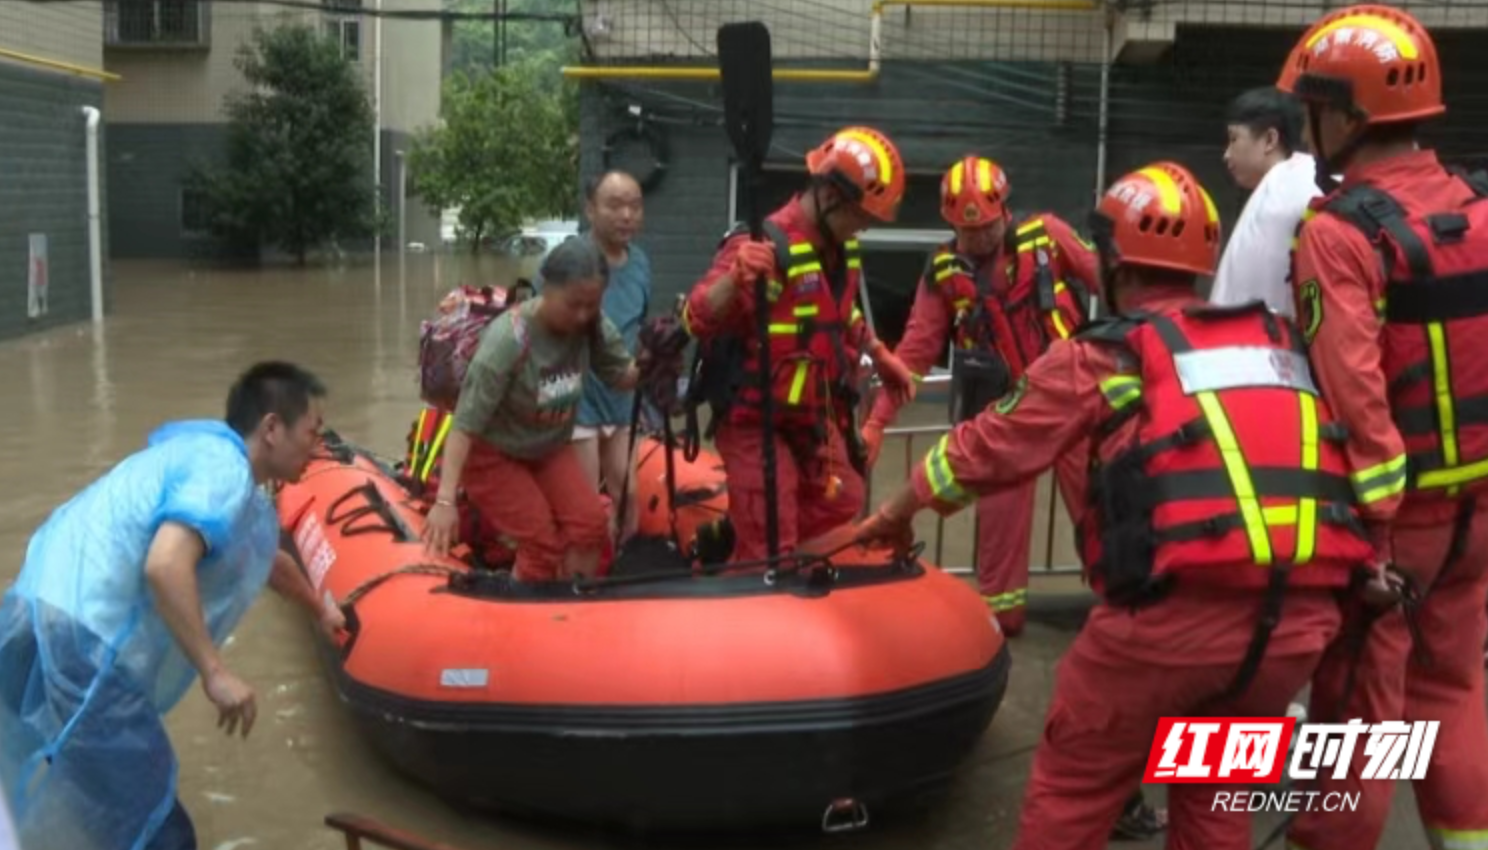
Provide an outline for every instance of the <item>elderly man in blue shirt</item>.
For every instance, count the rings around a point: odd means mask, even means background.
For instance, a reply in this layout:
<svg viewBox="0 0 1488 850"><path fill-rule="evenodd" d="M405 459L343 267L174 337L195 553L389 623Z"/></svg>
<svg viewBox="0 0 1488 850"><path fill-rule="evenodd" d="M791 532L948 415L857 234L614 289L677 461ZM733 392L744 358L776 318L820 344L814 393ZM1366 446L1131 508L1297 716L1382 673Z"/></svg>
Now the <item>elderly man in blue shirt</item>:
<svg viewBox="0 0 1488 850"><path fill-rule="evenodd" d="M631 354L635 356L640 328L650 308L651 272L649 257L633 240L643 221L642 189L634 178L623 171L609 171L586 183L586 215L592 227L589 237L601 248L609 265L609 277L601 309L622 335ZM596 489L602 486L618 504L623 487L628 494L620 537L621 543L636 532L638 514L634 475L635 457L629 450L629 429L636 400L634 391L614 391L597 380L586 379L573 439L580 461Z"/></svg>

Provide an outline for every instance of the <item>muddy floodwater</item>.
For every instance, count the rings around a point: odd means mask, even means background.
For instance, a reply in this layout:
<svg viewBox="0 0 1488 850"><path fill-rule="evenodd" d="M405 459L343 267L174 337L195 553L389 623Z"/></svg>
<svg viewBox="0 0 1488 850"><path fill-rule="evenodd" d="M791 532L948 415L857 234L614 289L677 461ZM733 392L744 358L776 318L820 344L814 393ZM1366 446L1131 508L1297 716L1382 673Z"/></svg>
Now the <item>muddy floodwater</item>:
<svg viewBox="0 0 1488 850"><path fill-rule="evenodd" d="M0 494L0 589L9 584L22 561L27 538L51 509L143 442L153 428L169 418L221 417L227 386L254 359L294 359L318 373L330 385L329 424L348 438L387 456L399 455L418 404L415 373L419 324L444 292L460 282L504 283L511 272L497 261L443 253L347 261L339 266L251 271L186 270L171 264L115 263L112 312L101 334L86 323L0 345L0 464L7 486ZM312 648L310 627L302 612L267 592L233 636L223 658L258 692L259 722L247 740L223 736L198 685L167 719L181 765L181 797L194 817L202 850L332 850L346 845L322 820L333 810L363 814L463 850L548 850L644 846L635 838L527 823L452 808L395 772L368 749L324 679ZM1054 662L1072 640L1089 595L1066 578L1036 578L1031 588L1033 623L1013 645L1014 665L1009 697L942 804L922 814L894 820L871 819L866 831L844 836L805 835L788 838L790 846L920 850L997 850L1011 846L1018 808L1053 681ZM1072 563L1067 527L1061 516L1052 558L1046 556L1047 482L1040 486L1032 558L1036 565ZM1396 850L1425 849L1406 788L1401 788L1391 833L1380 846ZM970 513L946 524L943 564L969 564ZM681 842L684 846L758 848L781 846L782 836L719 836ZM902 478L903 449L886 445L874 489L880 497ZM943 423L940 406L923 406L903 422ZM921 534L934 533L934 520L921 519ZM1161 847L1156 842L1112 847Z"/></svg>

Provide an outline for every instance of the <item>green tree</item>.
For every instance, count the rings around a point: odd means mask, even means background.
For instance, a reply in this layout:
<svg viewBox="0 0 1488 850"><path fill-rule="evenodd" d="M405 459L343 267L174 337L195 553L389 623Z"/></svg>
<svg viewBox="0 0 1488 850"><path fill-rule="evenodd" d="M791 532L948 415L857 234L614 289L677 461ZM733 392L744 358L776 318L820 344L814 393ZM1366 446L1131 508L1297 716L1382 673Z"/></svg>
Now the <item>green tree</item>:
<svg viewBox="0 0 1488 850"><path fill-rule="evenodd" d="M577 37L566 32L563 23L548 21L508 20L505 24L506 60L508 64L535 61L541 66L540 78L559 80L559 68L566 64L577 64L579 57L579 42ZM473 75L487 71L495 65L496 26L493 22L477 20L458 20L452 26L450 69ZM506 0L506 13L578 14L579 3L574 0ZM447 10L467 13L493 13L498 5L492 0L444 0Z"/></svg>
<svg viewBox="0 0 1488 850"><path fill-rule="evenodd" d="M418 133L410 150L409 163L412 188L429 206L440 209L459 208L459 228L477 251L482 237L507 232L531 217L575 215L577 206L577 96L570 85L550 94L543 90L541 63L524 60L474 77L455 72L445 83L441 125Z"/></svg>
<svg viewBox="0 0 1488 850"><path fill-rule="evenodd" d="M366 91L353 64L343 57L335 42L305 25L289 25L255 32L252 43L241 47L236 63L246 82L245 91L227 96L225 103L228 120L225 160L219 168L196 168L186 180L205 195L212 232L233 247L254 249L265 243L279 246L304 266L308 252L332 240L372 235L378 221L372 173L374 118Z"/></svg>

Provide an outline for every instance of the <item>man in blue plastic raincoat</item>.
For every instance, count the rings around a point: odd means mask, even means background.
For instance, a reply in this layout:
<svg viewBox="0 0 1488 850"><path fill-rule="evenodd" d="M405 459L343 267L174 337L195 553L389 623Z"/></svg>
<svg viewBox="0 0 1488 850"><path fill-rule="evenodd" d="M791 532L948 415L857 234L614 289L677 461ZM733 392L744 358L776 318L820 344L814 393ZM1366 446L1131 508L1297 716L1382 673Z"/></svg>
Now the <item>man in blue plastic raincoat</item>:
<svg viewBox="0 0 1488 850"><path fill-rule="evenodd" d="M257 712L253 689L227 669L217 651L266 583L312 610L322 627L332 631L344 624L338 611L326 609L289 555L280 551L277 515L264 484L298 480L308 465L322 422L323 385L313 375L290 363L257 363L242 375L229 393L226 419L170 422L151 435L147 447L130 456L54 511L31 539L19 578L0 602L0 776L23 848L36 850L195 850L194 827L176 796L177 763L161 720L200 674L205 694L220 711L219 727L248 736Z"/></svg>

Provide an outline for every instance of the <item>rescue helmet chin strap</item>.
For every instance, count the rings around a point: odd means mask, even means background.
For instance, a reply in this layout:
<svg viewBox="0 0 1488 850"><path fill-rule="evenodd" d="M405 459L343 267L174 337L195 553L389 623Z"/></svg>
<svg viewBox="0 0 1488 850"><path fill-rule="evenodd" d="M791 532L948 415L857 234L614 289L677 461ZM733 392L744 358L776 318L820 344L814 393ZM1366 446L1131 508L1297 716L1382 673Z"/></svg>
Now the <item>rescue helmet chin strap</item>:
<svg viewBox="0 0 1488 850"><path fill-rule="evenodd" d="M1315 164L1315 183L1324 194L1331 194L1340 185L1333 175L1342 172L1365 141L1368 133L1367 125L1363 125L1336 151L1329 153L1324 150L1320 128L1324 104L1316 101L1308 101L1306 105L1308 111L1310 138ZM1363 118L1357 111L1349 110L1355 117Z"/></svg>
<svg viewBox="0 0 1488 850"><path fill-rule="evenodd" d="M862 189L855 184L838 170L834 170L827 174L813 175L810 183L813 201L816 211L816 224L818 231L837 242L827 224L828 217L835 211L858 203L863 197ZM829 187L835 190L835 200L829 204L823 204L820 191L824 187Z"/></svg>
<svg viewBox="0 0 1488 850"><path fill-rule="evenodd" d="M1097 250L1099 282L1108 315L1117 315L1115 292L1116 268L1119 262L1119 253L1113 241L1114 221L1098 211L1092 211L1088 219L1088 227Z"/></svg>

